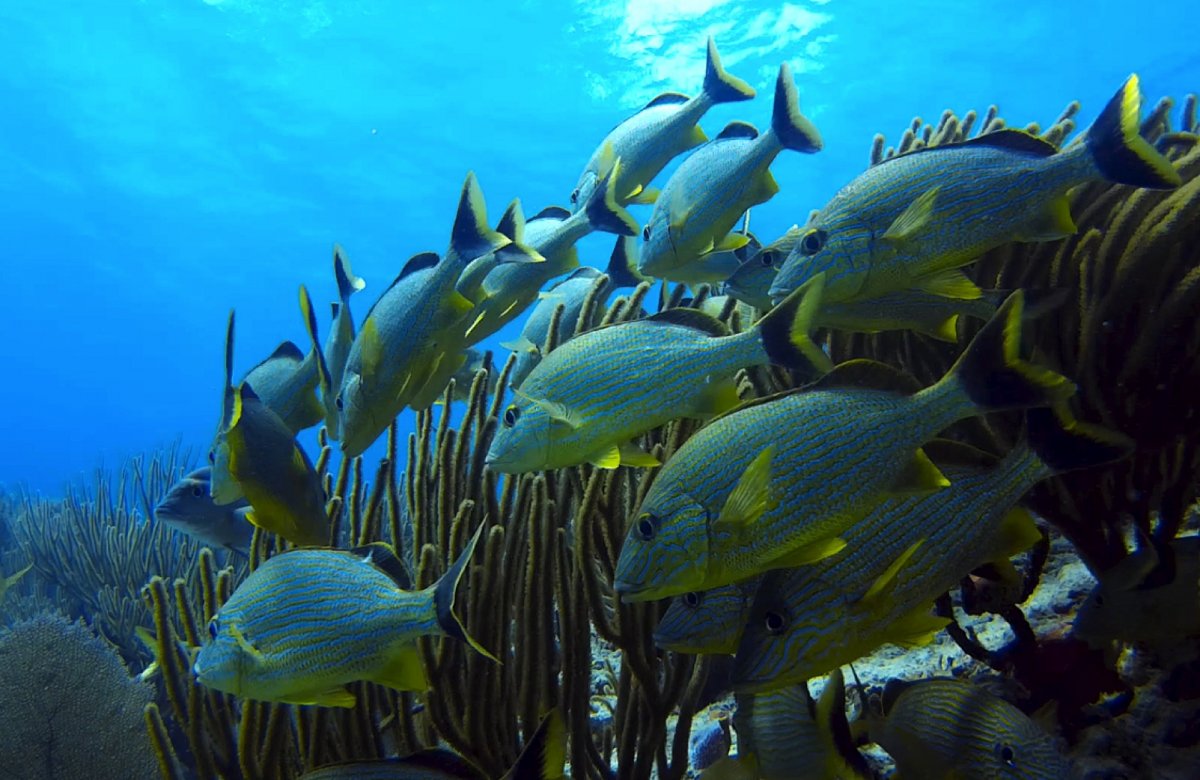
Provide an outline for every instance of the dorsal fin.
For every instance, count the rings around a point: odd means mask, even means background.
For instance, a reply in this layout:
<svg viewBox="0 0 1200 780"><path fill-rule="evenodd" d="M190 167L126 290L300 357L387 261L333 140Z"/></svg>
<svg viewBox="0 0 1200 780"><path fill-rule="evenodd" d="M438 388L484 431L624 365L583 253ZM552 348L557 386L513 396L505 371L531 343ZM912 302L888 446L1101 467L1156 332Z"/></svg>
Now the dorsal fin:
<svg viewBox="0 0 1200 780"><path fill-rule="evenodd" d="M733 121L726 125L717 136L715 140L735 138L756 139L759 134L758 130L750 123L739 121Z"/></svg>
<svg viewBox="0 0 1200 780"><path fill-rule="evenodd" d="M838 388L882 390L908 395L914 394L924 388L910 375L880 362L864 359L855 359L837 365L828 373L807 387L810 389L828 390Z"/></svg>
<svg viewBox="0 0 1200 780"><path fill-rule="evenodd" d="M366 559L396 583L398 587L404 590L411 590L413 586L411 575L405 565L397 555L395 549L390 545L384 542L375 542L367 545L355 547L350 550L351 554Z"/></svg>
<svg viewBox="0 0 1200 780"><path fill-rule="evenodd" d="M264 362L277 359L284 359L302 361L304 357L304 353L300 350L298 346L289 340L281 343Z"/></svg>
<svg viewBox="0 0 1200 780"><path fill-rule="evenodd" d="M973 469L986 470L994 467L1001 461L999 457L965 443L946 439L934 439L921 446L928 457L940 467L949 466L956 466Z"/></svg>
<svg viewBox="0 0 1200 780"><path fill-rule="evenodd" d="M418 271L435 267L440 261L440 256L435 252L421 252L411 257L406 263L400 273L393 282L391 286L393 286L402 279Z"/></svg>
<svg viewBox="0 0 1200 780"><path fill-rule="evenodd" d="M712 336L729 336L729 329L717 319L697 309L685 308L671 308L645 318L643 322L659 325L673 325L685 327L705 333Z"/></svg>
<svg viewBox="0 0 1200 780"><path fill-rule="evenodd" d="M551 287L551 291L566 281L574 279L594 279L599 277L603 272L591 266L582 266L574 271L569 275Z"/></svg>
<svg viewBox="0 0 1200 780"><path fill-rule="evenodd" d="M892 712L897 700L903 693L917 684L916 681L909 681L897 678L893 678L888 680L885 684L882 693L880 703L885 717Z"/></svg>
<svg viewBox="0 0 1200 780"><path fill-rule="evenodd" d="M685 103L690 99L687 95L676 92L666 92L657 96L650 101L640 110L644 110L653 106Z"/></svg>
<svg viewBox="0 0 1200 780"><path fill-rule="evenodd" d="M544 208L526 221L532 221L542 219L565 220L571 216L571 212L564 207L551 205Z"/></svg>
<svg viewBox="0 0 1200 780"><path fill-rule="evenodd" d="M1005 128L962 141L942 144L896 155L882 162L888 162L915 154L923 154L951 148L969 146L988 146L1041 157L1048 157L1058 153L1058 148L1048 141L1022 130L1014 128Z"/></svg>

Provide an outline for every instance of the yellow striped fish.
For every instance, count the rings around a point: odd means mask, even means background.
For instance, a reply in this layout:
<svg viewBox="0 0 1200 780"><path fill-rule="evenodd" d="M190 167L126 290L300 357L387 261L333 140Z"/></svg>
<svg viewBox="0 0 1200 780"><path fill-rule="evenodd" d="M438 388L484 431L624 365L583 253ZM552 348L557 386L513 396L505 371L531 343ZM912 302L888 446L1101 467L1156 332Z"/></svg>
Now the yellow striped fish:
<svg viewBox="0 0 1200 780"><path fill-rule="evenodd" d="M961 299L978 297L978 288L957 270L990 249L1011 241L1043 241L1059 239L1076 232L1067 195L1071 188L1090 181L1106 180L1139 187L1172 188L1180 186L1180 173L1139 134L1140 95L1135 74L1126 81L1085 134L1083 141L1059 150L1048 142L1019 129L1004 129L955 144L942 145L895 157L865 171L843 188L812 220L770 289L776 301L817 273L827 274L827 302L859 300L913 287Z"/></svg>
<svg viewBox="0 0 1200 780"><path fill-rule="evenodd" d="M839 552L845 543L838 535L867 513L877 499L889 494L938 490L950 484L920 448L954 421L999 409L1045 406L1066 399L1075 389L1066 378L1019 358L1023 293L1014 293L971 343L950 371L935 385L919 390L892 369L863 360L843 364L809 387L749 403L710 423L687 441L656 476L625 539L615 571L615 587L625 601L645 601L741 581L767 570L803 565Z"/></svg>
<svg viewBox="0 0 1200 780"><path fill-rule="evenodd" d="M1031 780L1061 780L1072 776L1070 762L1060 751L1053 738L1016 707L967 681L948 678L935 678L912 683L888 683L883 696L884 718L870 718L870 737L895 759L897 776L927 780L990 780L1004 778Z"/></svg>
<svg viewBox="0 0 1200 780"><path fill-rule="evenodd" d="M632 203L651 203L658 194L648 188L651 182L674 157L708 140L697 123L714 104L752 100L756 91L745 82L723 70L714 39L708 37L706 71L701 92L694 99L675 92L660 94L635 114L614 127L596 149L586 165L570 198L573 208L578 209L589 201L598 182L608 175L615 160L619 158L624 161L621 188L616 194L617 203L622 206Z"/></svg>
<svg viewBox="0 0 1200 780"><path fill-rule="evenodd" d="M211 640L200 649L193 672L204 686L248 699L352 708L356 697L343 686L356 681L370 681L399 690L425 691L429 684L415 641L422 636L450 636L466 642L483 654L491 656L469 636L455 611L461 579L484 526L480 526L458 559L437 582L422 591L407 590L407 574L391 549L382 543L350 551L326 549L294 550L272 557L255 569L222 606L208 626Z"/></svg>
<svg viewBox="0 0 1200 780"><path fill-rule="evenodd" d="M487 464L499 472L514 473L559 468L589 462L605 468L627 465L657 465L656 461L631 445L632 438L679 417L712 414L737 402L731 379L739 367L775 363L817 371L828 359L808 337L809 317L819 298L819 284L798 291L750 330L732 336L717 319L692 309L670 309L645 319L603 327L573 338L543 358L516 391L514 403L505 410L501 424L487 454Z"/></svg>
<svg viewBox="0 0 1200 780"><path fill-rule="evenodd" d="M845 532L846 551L808 567L769 573L763 581L746 623L733 668L734 687L740 691L767 690L814 677L867 654L887 642L908 646L926 642L948 622L931 614L932 602L974 569L988 562L1017 579L1009 558L1040 539L1040 534L1026 511L1013 505L1036 483L1056 474L1108 462L1127 454L1131 444L1122 437L1078 423L1062 421L1050 410L1029 410L1026 440L994 467L980 468L994 460L963 446L941 441L927 445L928 454L943 465L951 486L931 495L886 500Z"/></svg>
<svg viewBox="0 0 1200 780"><path fill-rule="evenodd" d="M747 581L706 590L691 592L675 597L659 622L654 633L655 646L677 652L699 654L732 654L736 652L746 619L762 578L756 577Z"/></svg>

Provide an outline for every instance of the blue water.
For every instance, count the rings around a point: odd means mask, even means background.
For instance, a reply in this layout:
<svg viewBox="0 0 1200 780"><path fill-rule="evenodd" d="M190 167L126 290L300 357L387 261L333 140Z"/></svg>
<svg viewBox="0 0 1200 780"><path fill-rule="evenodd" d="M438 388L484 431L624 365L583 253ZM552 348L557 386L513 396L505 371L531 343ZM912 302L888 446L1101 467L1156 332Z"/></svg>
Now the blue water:
<svg viewBox="0 0 1200 780"><path fill-rule="evenodd" d="M1010 123L1051 122L1069 100L1080 99L1086 123L1131 70L1139 73L1148 101L1200 89L1200 51L1193 34L1200 12L1194 4L906 2L855 0L796 3L705 0L494 2L305 2L238 0L49 3L9 0L0 6L0 287L4 307L0 404L6 423L0 458L0 481L53 493L103 464L178 440L200 454L206 449L219 413L224 323L231 306L238 312L237 370L241 374L286 338L308 348L296 303L298 284L306 283L318 301L334 300L330 247L339 241L370 287L353 300L358 320L413 252L445 249L458 191L468 169L479 174L494 222L509 199L520 196L528 213L565 201L585 160L609 128L660 91L699 89L705 35L715 34L727 68L759 88L757 101L715 108L702 122L710 136L734 117L765 126L774 74L785 58L794 68L804 110L822 130L827 149L813 157L784 152L772 168L783 191L753 214L753 230L769 238L801 220L862 168L875 131L895 139L913 116L999 104ZM583 262L604 266L612 239L592 236L581 245Z"/></svg>

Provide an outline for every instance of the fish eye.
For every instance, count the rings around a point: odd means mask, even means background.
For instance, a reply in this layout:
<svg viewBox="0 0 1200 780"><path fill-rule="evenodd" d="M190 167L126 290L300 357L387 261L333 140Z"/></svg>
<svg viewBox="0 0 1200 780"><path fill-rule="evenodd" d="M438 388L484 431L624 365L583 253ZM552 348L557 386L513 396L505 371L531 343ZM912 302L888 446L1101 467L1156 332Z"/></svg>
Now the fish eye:
<svg viewBox="0 0 1200 780"><path fill-rule="evenodd" d="M520 415L520 411L518 407L514 405L510 405L505 411L503 417L503 422L506 427L510 428L514 427Z"/></svg>
<svg viewBox="0 0 1200 780"><path fill-rule="evenodd" d="M578 203L578 199L581 191L577 188L572 191L570 198L570 202L574 204Z"/></svg>
<svg viewBox="0 0 1200 780"><path fill-rule="evenodd" d="M644 541L649 541L653 539L656 533L657 520L651 513L643 513L638 519L635 525L636 531L640 539Z"/></svg>
<svg viewBox="0 0 1200 780"><path fill-rule="evenodd" d="M197 485L192 488L191 492L192 496L198 498L202 496L204 492L202 486Z"/></svg>
<svg viewBox="0 0 1200 780"><path fill-rule="evenodd" d="M803 237L800 243L800 252L808 257L814 255L822 249L826 242L827 236L827 232L819 229L810 232Z"/></svg>
<svg viewBox="0 0 1200 780"><path fill-rule="evenodd" d="M649 241L651 237L651 226L648 223L643 229L642 234L644 241Z"/></svg>
<svg viewBox="0 0 1200 780"><path fill-rule="evenodd" d="M217 637L219 629L218 625L218 621L216 616L209 621L208 626L208 632L211 637L214 641Z"/></svg>
<svg viewBox="0 0 1200 780"><path fill-rule="evenodd" d="M700 595L696 592L688 592L683 595L683 601L686 606L690 608L697 608L700 603Z"/></svg>
<svg viewBox="0 0 1200 780"><path fill-rule="evenodd" d="M996 754L1000 761L1009 767L1016 767L1015 752L1011 745L1004 743L998 743L995 747Z"/></svg>
<svg viewBox="0 0 1200 780"><path fill-rule="evenodd" d="M765 251L760 254L760 264L765 267L770 267L774 264L774 259L771 252L765 252Z"/></svg>
<svg viewBox="0 0 1200 780"><path fill-rule="evenodd" d="M783 632L786 626L786 621L783 615L778 612L770 611L764 615L764 624L767 632L773 635L777 635Z"/></svg>

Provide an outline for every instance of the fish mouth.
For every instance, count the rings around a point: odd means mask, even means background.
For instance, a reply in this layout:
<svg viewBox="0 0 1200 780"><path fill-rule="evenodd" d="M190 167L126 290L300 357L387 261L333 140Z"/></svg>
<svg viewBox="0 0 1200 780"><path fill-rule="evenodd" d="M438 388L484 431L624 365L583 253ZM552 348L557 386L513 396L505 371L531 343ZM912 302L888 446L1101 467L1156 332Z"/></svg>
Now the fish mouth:
<svg viewBox="0 0 1200 780"><path fill-rule="evenodd" d="M620 595L622 602L627 603L635 603L653 600L659 597L650 587L644 585L617 580L613 586L616 593Z"/></svg>

